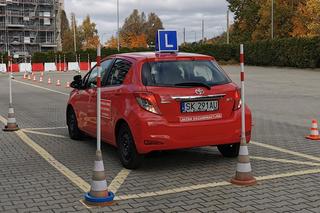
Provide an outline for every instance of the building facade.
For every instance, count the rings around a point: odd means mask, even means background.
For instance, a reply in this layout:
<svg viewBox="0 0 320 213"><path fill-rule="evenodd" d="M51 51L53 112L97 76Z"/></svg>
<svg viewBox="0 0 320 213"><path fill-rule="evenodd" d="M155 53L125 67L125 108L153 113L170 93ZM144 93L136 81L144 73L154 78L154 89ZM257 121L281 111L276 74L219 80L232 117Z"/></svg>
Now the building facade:
<svg viewBox="0 0 320 213"><path fill-rule="evenodd" d="M54 51L61 50L60 20L61 6L61 0L0 0L0 52L6 52L9 50L11 54L15 56L15 58L28 58L33 52Z"/></svg>

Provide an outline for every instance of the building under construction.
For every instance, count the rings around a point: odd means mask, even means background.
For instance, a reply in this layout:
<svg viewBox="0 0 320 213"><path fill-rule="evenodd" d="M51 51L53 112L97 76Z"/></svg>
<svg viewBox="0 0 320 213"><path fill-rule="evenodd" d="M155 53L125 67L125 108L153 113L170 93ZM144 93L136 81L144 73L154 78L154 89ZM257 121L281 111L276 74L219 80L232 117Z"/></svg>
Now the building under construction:
<svg viewBox="0 0 320 213"><path fill-rule="evenodd" d="M0 0L0 51L3 52L10 50L11 54L16 58L23 58L30 57L31 54L35 52L52 51L56 51L61 49L60 20L60 14L63 1L59 0Z"/></svg>

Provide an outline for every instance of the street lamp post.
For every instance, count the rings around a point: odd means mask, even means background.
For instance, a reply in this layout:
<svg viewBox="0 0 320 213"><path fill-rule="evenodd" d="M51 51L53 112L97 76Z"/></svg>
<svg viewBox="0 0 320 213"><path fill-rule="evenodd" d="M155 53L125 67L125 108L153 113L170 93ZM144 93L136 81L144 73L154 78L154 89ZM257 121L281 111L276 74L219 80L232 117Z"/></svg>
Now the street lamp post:
<svg viewBox="0 0 320 213"><path fill-rule="evenodd" d="M274 37L274 0L271 0L271 39L275 38Z"/></svg>
<svg viewBox="0 0 320 213"><path fill-rule="evenodd" d="M120 31L119 27L120 29L119 24L119 0L117 0L117 49L119 53L120 51Z"/></svg>

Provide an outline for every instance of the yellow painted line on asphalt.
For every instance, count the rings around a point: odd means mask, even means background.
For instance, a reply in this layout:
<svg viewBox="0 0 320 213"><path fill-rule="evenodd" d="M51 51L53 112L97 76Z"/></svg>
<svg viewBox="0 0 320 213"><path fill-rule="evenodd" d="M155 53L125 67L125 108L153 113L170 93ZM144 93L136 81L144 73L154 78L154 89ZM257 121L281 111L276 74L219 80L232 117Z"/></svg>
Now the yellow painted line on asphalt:
<svg viewBox="0 0 320 213"><path fill-rule="evenodd" d="M78 176L73 172L61 163L58 161L50 154L44 149L27 136L23 131L20 130L15 132L23 142L33 149L35 151L45 160L62 174L66 177L74 184L78 187L85 192L89 191L90 189L90 185L84 180ZM0 115L0 121L5 124L6 123L6 119Z"/></svg>
<svg viewBox="0 0 320 213"><path fill-rule="evenodd" d="M70 138L62 135L60 135L47 133L35 131L28 130L22 129L20 130L26 133L30 133L40 135L55 137L60 138Z"/></svg>
<svg viewBox="0 0 320 213"><path fill-rule="evenodd" d="M126 178L127 178L131 171L131 170L126 169L122 169L112 181L110 185L109 186L109 190L113 192L114 193L116 193L121 186L124 182Z"/></svg>
<svg viewBox="0 0 320 213"><path fill-rule="evenodd" d="M158 191L141 193L137 194L125 195L121 195L116 197L116 200L124 200L141 198L145 198L164 195L172 194L189 191L203 189L208 188L212 188L222 186L226 186L231 185L231 183L226 181L222 181L220 182L215 182L211 183L194 185L185 187L173 188L174 189L162 190ZM277 174L265 176L260 176L255 178L259 181L263 181L276 179L288 177L298 176L312 174L316 174L320 173L320 169L312 169L308 170L305 170L292 172Z"/></svg>
<svg viewBox="0 0 320 213"><path fill-rule="evenodd" d="M65 126L63 127L51 127L37 128L24 128L24 130L52 130L61 129L65 129L69 127Z"/></svg>
<svg viewBox="0 0 320 213"><path fill-rule="evenodd" d="M311 160L317 161L320 162L320 158L318 157L306 154L305 154L298 152L293 151L278 147L273 145L260 143L258 142L253 141L249 143L262 147L274 150L285 153L293 155L304 158Z"/></svg>
<svg viewBox="0 0 320 213"><path fill-rule="evenodd" d="M37 85L32 84L24 82L17 80L12 80L15 82L26 85L30 86L44 90L50 91L56 93L61 94L67 96L69 96L69 93L59 92L61 91L51 89Z"/></svg>
<svg viewBox="0 0 320 213"><path fill-rule="evenodd" d="M250 159L260 160L267 161L278 162L283 163L287 163L301 165L318 166L320 166L320 163L307 162L303 161L290 160L284 159L270 158L266 157L250 156Z"/></svg>

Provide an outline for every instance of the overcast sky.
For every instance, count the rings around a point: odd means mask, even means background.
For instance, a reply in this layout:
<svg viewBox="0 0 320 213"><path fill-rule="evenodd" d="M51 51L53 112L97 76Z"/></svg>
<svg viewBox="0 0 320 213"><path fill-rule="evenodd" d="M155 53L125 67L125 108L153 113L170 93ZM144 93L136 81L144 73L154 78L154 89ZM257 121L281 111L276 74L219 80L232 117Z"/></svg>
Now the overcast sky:
<svg viewBox="0 0 320 213"><path fill-rule="evenodd" d="M197 40L201 39L201 20L205 19L205 37L211 38L226 30L226 18L227 4L226 0L119 0L120 8L120 28L124 21L124 19L130 15L134 8L146 13L155 12L162 20L165 28L170 29L176 29L179 33L180 43L183 39L183 28L186 27L186 38L187 42L191 42L195 40L195 35ZM78 23L88 14L97 25L100 36L105 34L103 40L106 40L116 33L117 26L116 11L116 4L117 0L65 0L65 9L69 17L71 12L75 12Z"/></svg>

